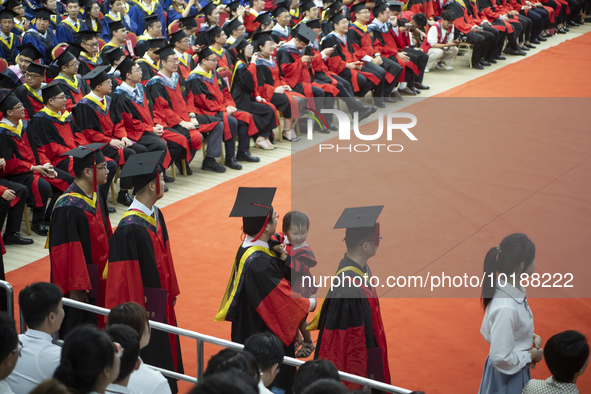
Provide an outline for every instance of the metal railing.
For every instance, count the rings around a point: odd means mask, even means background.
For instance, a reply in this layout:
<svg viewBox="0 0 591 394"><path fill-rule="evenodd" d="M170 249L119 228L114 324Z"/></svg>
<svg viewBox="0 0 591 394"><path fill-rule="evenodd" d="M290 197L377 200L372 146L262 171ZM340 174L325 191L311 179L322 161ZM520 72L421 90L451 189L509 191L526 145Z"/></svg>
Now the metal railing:
<svg viewBox="0 0 591 394"><path fill-rule="evenodd" d="M13 289L10 283L5 281L0 280L0 287L6 290L7 296L7 314L14 318L14 314L13 293Z"/></svg>
<svg viewBox="0 0 591 394"><path fill-rule="evenodd" d="M160 372L164 375L172 378L189 382L195 384L203 378L204 362L204 343L209 343L226 348L230 348L238 350L242 350L244 345L208 335L161 323L149 320L149 323L152 328L177 335L195 339L197 343L197 378L187 375L178 373L146 364L149 367ZM392 393L409 394L413 391L407 389L387 384L371 379L339 371L340 379L365 386L363 391L367 391L371 388ZM63 297L63 304L75 308L106 316L110 310L89 304L76 301ZM299 367L305 362L294 358L285 356L283 362L284 364ZM21 312L21 332L25 332L26 328Z"/></svg>

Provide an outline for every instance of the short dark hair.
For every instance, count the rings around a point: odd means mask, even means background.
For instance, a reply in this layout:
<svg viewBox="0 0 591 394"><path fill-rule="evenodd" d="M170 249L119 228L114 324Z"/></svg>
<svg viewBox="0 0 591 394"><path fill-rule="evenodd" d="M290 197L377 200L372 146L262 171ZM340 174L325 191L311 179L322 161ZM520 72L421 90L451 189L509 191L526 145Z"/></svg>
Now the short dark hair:
<svg viewBox="0 0 591 394"><path fill-rule="evenodd" d="M35 329L42 325L49 314L53 312L56 313L63 296L62 292L58 286L52 283L42 282L37 282L23 288L19 294L19 306L25 322L30 329Z"/></svg>
<svg viewBox="0 0 591 394"><path fill-rule="evenodd" d="M260 369L254 356L246 351L238 351L231 349L224 349L209 360L207 367L203 375L205 377L231 370L238 370L255 379L257 384L260 378Z"/></svg>
<svg viewBox="0 0 591 394"><path fill-rule="evenodd" d="M115 31L119 30L123 29L122 28L120 29L110 29L109 32L109 36L112 40Z"/></svg>
<svg viewBox="0 0 591 394"><path fill-rule="evenodd" d="M72 394L64 384L54 378L49 379L45 380L41 383L32 391L28 394Z"/></svg>
<svg viewBox="0 0 591 394"><path fill-rule="evenodd" d="M544 358L549 370L556 381L564 383L572 383L577 372L581 370L589 357L590 349L586 337L579 332L572 330L568 330L552 336L547 342L544 348Z"/></svg>
<svg viewBox="0 0 591 394"><path fill-rule="evenodd" d="M291 226L298 227L304 227L309 231L310 222L308 217L304 213L297 211L291 211L286 214L284 218L282 227L283 233L287 233L287 231L291 229Z"/></svg>
<svg viewBox="0 0 591 394"><path fill-rule="evenodd" d="M118 324L124 324L134 329L138 334L140 338L143 336L146 328L146 324L149 324L147 312L142 306L134 302L130 302L118 305L111 309L107 317L107 326Z"/></svg>
<svg viewBox="0 0 591 394"><path fill-rule="evenodd" d="M414 14L411 19L412 20L420 27L424 27L427 23L427 18L425 14L423 13L417 13L419 14Z"/></svg>
<svg viewBox="0 0 591 394"><path fill-rule="evenodd" d="M375 242L376 232L376 224L372 227L354 228L346 228L345 243L348 250L353 250L361 245L365 242Z"/></svg>
<svg viewBox="0 0 591 394"><path fill-rule="evenodd" d="M248 235L252 236L256 236L262 229L265 222L266 217L243 217L243 232ZM275 211L271 206L271 212L268 223L274 223L275 219Z"/></svg>
<svg viewBox="0 0 591 394"><path fill-rule="evenodd" d="M455 14L454 12L448 9L443 11L441 16L442 20L444 20L452 22L456 19Z"/></svg>
<svg viewBox="0 0 591 394"><path fill-rule="evenodd" d="M147 22L146 21L145 28L146 30L150 27L157 23L161 23L160 19L152 19Z"/></svg>
<svg viewBox="0 0 591 394"><path fill-rule="evenodd" d="M252 354L255 358L262 372L263 371L267 371L275 364L281 365L285 354L281 340L271 332L264 332L262 333L258 333L251 336L245 341L244 350Z"/></svg>
<svg viewBox="0 0 591 394"><path fill-rule="evenodd" d="M346 394L348 391L346 387L340 382L338 382L332 379L320 379L315 382L311 384L305 389L304 388L303 394Z"/></svg>
<svg viewBox="0 0 591 394"><path fill-rule="evenodd" d="M330 379L339 382L341 382L336 366L330 361L322 359L308 361L298 368L294 378L293 389L293 394L303 394L304 390L313 383L321 379Z"/></svg>
<svg viewBox="0 0 591 394"><path fill-rule="evenodd" d="M13 318L6 313L2 312L0 315L0 362L2 361L10 354L16 349L18 342L18 335L16 331L15 322Z"/></svg>
<svg viewBox="0 0 591 394"><path fill-rule="evenodd" d="M221 373L206 377L188 393L190 394L258 394L258 383L253 379L242 372L237 370L233 370Z"/></svg>
<svg viewBox="0 0 591 394"><path fill-rule="evenodd" d="M140 338L138 332L129 326L122 324L116 324L110 326L105 329L105 333L110 337L113 342L119 343L124 350L123 354L121 358L120 371L116 381L120 381L126 378L134 371L140 352Z"/></svg>

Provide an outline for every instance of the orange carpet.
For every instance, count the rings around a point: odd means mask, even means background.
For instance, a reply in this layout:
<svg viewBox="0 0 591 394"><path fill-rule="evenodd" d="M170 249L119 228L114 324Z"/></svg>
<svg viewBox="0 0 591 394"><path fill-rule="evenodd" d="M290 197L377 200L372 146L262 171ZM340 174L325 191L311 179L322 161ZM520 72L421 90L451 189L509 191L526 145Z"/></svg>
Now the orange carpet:
<svg viewBox="0 0 591 394"><path fill-rule="evenodd" d="M585 118L589 100L435 98L423 101L404 110L417 116L416 142L396 134L394 142L405 146L400 154L344 155L331 152L321 155L309 149L164 208L181 291L177 305L178 326L229 339L230 324L212 321L226 285L233 257L240 242L241 219L228 218L238 186L278 186L274 206L281 216L292 207L306 212L312 219L309 242L319 257L319 272L332 273L344 250L342 230L331 230L342 209L347 206L382 204L386 206L380 218L384 242L370 263L376 275L403 275L442 272L456 274L463 272L479 274L486 251L511 232L526 232L537 244L536 272L574 272L575 287L551 296L561 298L535 298L536 291L527 294L535 317L536 332L545 339L560 331L573 328L591 336L591 303L585 279L589 277L587 243L591 233L591 159L591 139ZM383 289L380 302L388 340L392 383L401 387L425 390L428 394L477 393L488 346L479 333L483 312L473 291L454 297L454 293L436 293L427 299L424 293ZM524 96L557 96L540 83L526 84L530 71L552 66L550 72L562 72L562 63L546 57L548 50L523 60L529 67L511 65L473 81L473 87L453 96L482 96L481 90L499 83L511 66L527 86ZM17 293L25 284L50 277L47 257L6 275ZM195 375L195 341L182 340L186 373ZM586 78L588 49L567 62L573 74ZM579 381L579 392L591 392L591 376L588 372ZM533 378L546 379L548 372L543 362L532 372ZM558 46L589 45L591 35ZM570 96L583 96L589 92L581 85L573 86ZM375 132L377 121L360 128L363 133ZM206 358L219 349L206 345ZM514 109L524 105L529 117Z"/></svg>

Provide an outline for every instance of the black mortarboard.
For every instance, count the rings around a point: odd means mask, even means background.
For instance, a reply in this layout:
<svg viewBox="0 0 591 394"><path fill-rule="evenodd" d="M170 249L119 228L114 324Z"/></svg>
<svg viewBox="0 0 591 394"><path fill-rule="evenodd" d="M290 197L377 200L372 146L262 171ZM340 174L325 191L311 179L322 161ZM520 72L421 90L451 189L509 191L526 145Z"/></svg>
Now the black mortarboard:
<svg viewBox="0 0 591 394"><path fill-rule="evenodd" d="M239 8L241 4L241 0L234 0L236 1L231 1L227 4L228 8L229 6L230 12L234 12Z"/></svg>
<svg viewBox="0 0 591 394"><path fill-rule="evenodd" d="M8 8L13 9L15 8L23 5L21 1L19 0L10 0L8 3Z"/></svg>
<svg viewBox="0 0 591 394"><path fill-rule="evenodd" d="M215 53L208 47L204 47L201 51L198 52L198 59L201 60L210 56Z"/></svg>
<svg viewBox="0 0 591 394"><path fill-rule="evenodd" d="M62 154L61 156L73 156L73 168L75 173L83 170L86 168L93 168L93 177L94 191L96 194L97 186L97 181L96 183L97 173L96 165L105 162L105 158L101 150L107 143L91 143L93 144L82 145Z"/></svg>
<svg viewBox="0 0 591 394"><path fill-rule="evenodd" d="M152 24L160 21L158 15L150 15L144 17L144 24L146 28L150 25Z"/></svg>
<svg viewBox="0 0 591 394"><path fill-rule="evenodd" d="M138 43L134 50L135 50L135 54L139 57L143 57L145 53L146 53L148 49L155 49L164 47L166 44L166 40L163 38L155 38L153 39L145 40Z"/></svg>
<svg viewBox="0 0 591 394"><path fill-rule="evenodd" d="M320 19L316 18L318 19L314 19L303 22L306 24L307 28L308 27L312 29L318 28L319 30L321 27Z"/></svg>
<svg viewBox="0 0 591 394"><path fill-rule="evenodd" d="M346 19L348 19L340 12L338 12L329 19L329 20L333 22L334 25L338 24L341 20Z"/></svg>
<svg viewBox="0 0 591 394"><path fill-rule="evenodd" d="M317 35L314 31L304 24L300 24L299 28L298 29L296 37L302 41L306 44L308 44L311 42L315 41L317 37Z"/></svg>
<svg viewBox="0 0 591 394"><path fill-rule="evenodd" d="M69 63L73 60L77 59L77 56L74 56L71 51L65 50L56 58L56 60L58 67L64 66L65 65Z"/></svg>
<svg viewBox="0 0 591 394"><path fill-rule="evenodd" d="M258 234L254 237L255 242L263 233L269 221L271 215L273 211L272 202L277 188L254 188L240 187L232 210L229 217L243 217L243 232L250 235Z"/></svg>
<svg viewBox="0 0 591 394"><path fill-rule="evenodd" d="M263 31L265 32L258 32L253 35L252 40L253 45L255 48L255 52L259 50L258 49L259 45L263 45L266 41L274 41L272 37L268 31Z"/></svg>
<svg viewBox="0 0 591 394"><path fill-rule="evenodd" d="M12 10L7 8L0 10L0 20L8 19L12 20L18 16L18 14Z"/></svg>
<svg viewBox="0 0 591 394"><path fill-rule="evenodd" d="M110 65L114 66L114 62L118 60L123 56L125 56L125 52L122 48L118 46L113 46L115 47L108 47L101 55Z"/></svg>
<svg viewBox="0 0 591 394"><path fill-rule="evenodd" d="M108 23L108 27L110 32L111 32L125 28L124 24L122 20L118 20L120 21L115 21Z"/></svg>
<svg viewBox="0 0 591 394"><path fill-rule="evenodd" d="M234 49L238 52L250 44L249 43L245 36L243 35L236 39L235 42L227 49L230 50Z"/></svg>
<svg viewBox="0 0 591 394"><path fill-rule="evenodd" d="M109 75L105 72L111 67L107 66L100 66L95 68L84 76L83 79L88 80L90 85L91 89L93 89L100 84L109 79Z"/></svg>
<svg viewBox="0 0 591 394"><path fill-rule="evenodd" d="M121 79L124 80L126 79L126 74L130 72L131 72L132 67L136 64L132 57L130 56L126 56L126 58L120 63L116 69L120 71Z"/></svg>
<svg viewBox="0 0 591 394"><path fill-rule="evenodd" d="M233 31L243 25L243 22L238 18L234 18L234 19L227 23L222 29L226 32L227 36L231 36Z"/></svg>
<svg viewBox="0 0 591 394"><path fill-rule="evenodd" d="M81 5L79 0L67 0L65 1L66 5L72 3L79 5L77 6L81 6Z"/></svg>
<svg viewBox="0 0 591 394"><path fill-rule="evenodd" d="M43 103L47 105L48 100L55 97L64 91L62 89L61 86L61 82L55 80L41 88Z"/></svg>
<svg viewBox="0 0 591 394"><path fill-rule="evenodd" d="M0 73L0 90L13 89L17 87L16 83L9 77L5 74L4 73Z"/></svg>
<svg viewBox="0 0 591 394"><path fill-rule="evenodd" d="M42 58L43 56L36 48L33 44L29 42L30 43L23 44L17 47L19 51L20 55L27 57L34 60Z"/></svg>
<svg viewBox="0 0 591 394"><path fill-rule="evenodd" d="M300 6L300 11L303 13L317 6L313 0L307 0L303 2L302 3Z"/></svg>
<svg viewBox="0 0 591 394"><path fill-rule="evenodd" d="M47 8L43 7L44 8L39 8L34 10L36 19L51 20L51 16L56 14L53 11Z"/></svg>
<svg viewBox="0 0 591 394"><path fill-rule="evenodd" d="M183 38L188 37L185 31L183 30L179 30L171 34L170 35L169 44L173 46L174 48L174 44L177 42L183 41L182 40Z"/></svg>
<svg viewBox="0 0 591 394"><path fill-rule="evenodd" d="M215 42L215 38L219 36L223 31L223 29L218 25L216 25L209 29L206 34L208 39L208 44L211 45Z"/></svg>
<svg viewBox="0 0 591 394"><path fill-rule="evenodd" d="M364 10L368 9L365 2L360 2L362 3L355 4L355 5L351 7L351 11L354 15L355 14L363 10Z"/></svg>
<svg viewBox="0 0 591 394"><path fill-rule="evenodd" d="M98 32L94 31L95 30L85 29L87 30L82 30L77 33L75 33L79 38L81 41L84 40L95 38L97 37Z"/></svg>
<svg viewBox="0 0 591 394"><path fill-rule="evenodd" d="M68 46L65 51L71 53L75 58L79 58L81 52L85 52L84 48L79 44L75 43L68 43Z"/></svg>
<svg viewBox="0 0 591 394"><path fill-rule="evenodd" d="M342 10L343 6L343 4L339 1L335 1L329 5L326 10L326 15L332 15Z"/></svg>
<svg viewBox="0 0 591 394"><path fill-rule="evenodd" d="M204 6L202 7L201 12L204 15L208 15L212 13L216 8L217 7L214 3L210 2L209 2Z"/></svg>
<svg viewBox="0 0 591 394"><path fill-rule="evenodd" d="M334 229L338 229L343 228L347 229L345 238L353 238L363 240L361 239L375 233L375 241L376 247L379 243L379 235L380 227L377 221L380 214L384 207L385 206L370 206L366 207L346 208L341 215L334 227Z"/></svg>
<svg viewBox="0 0 591 394"><path fill-rule="evenodd" d="M163 154L163 151L153 151L155 152L150 152L133 155L126 161L125 165L119 174L119 178L132 178L132 185L134 189L134 194L136 194L147 185L154 180L163 169L160 163L160 160ZM160 182L157 182L157 194L160 194Z"/></svg>
<svg viewBox="0 0 591 394"><path fill-rule="evenodd" d="M174 47L174 46L169 44L159 49L154 52L155 54L159 55L161 61L162 60L166 60L166 58L175 54Z"/></svg>
<svg viewBox="0 0 591 394"><path fill-rule="evenodd" d="M48 67L37 63L30 63L26 71L30 73L35 73L40 75L45 76L45 72Z"/></svg>
<svg viewBox="0 0 591 394"><path fill-rule="evenodd" d="M388 3L388 7L393 11L402 11L402 9L404 5L405 4L399 1L393 1Z"/></svg>
<svg viewBox="0 0 591 394"><path fill-rule="evenodd" d="M11 89L0 89L0 112L5 114L7 110L11 110L21 102L16 96Z"/></svg>
<svg viewBox="0 0 591 394"><path fill-rule="evenodd" d="M387 4L383 2L378 2L380 3L376 4L372 10L374 17L376 17L381 13L385 11L388 8Z"/></svg>
<svg viewBox="0 0 591 394"><path fill-rule="evenodd" d="M255 19L255 21L262 25L266 24L272 21L271 12L261 12Z"/></svg>
<svg viewBox="0 0 591 394"><path fill-rule="evenodd" d="M275 8L273 8L271 12L274 17L276 18L281 14L284 12L289 12L290 6L290 5L287 1L283 0L280 1L275 3Z"/></svg>
<svg viewBox="0 0 591 394"><path fill-rule="evenodd" d="M197 21L195 17L185 17L179 19L179 23L181 23L183 27L198 27Z"/></svg>

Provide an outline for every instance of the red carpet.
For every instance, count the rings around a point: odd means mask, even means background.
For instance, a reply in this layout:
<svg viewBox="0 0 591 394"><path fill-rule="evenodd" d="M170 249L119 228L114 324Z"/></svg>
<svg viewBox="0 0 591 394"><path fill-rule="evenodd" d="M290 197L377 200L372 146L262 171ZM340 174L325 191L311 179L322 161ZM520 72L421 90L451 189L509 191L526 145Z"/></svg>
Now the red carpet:
<svg viewBox="0 0 591 394"><path fill-rule="evenodd" d="M238 186L278 186L274 207L283 216L292 206L307 213L312 219L309 242L324 265L321 269L331 273L344 250L342 230L331 229L344 206L386 204L380 219L384 241L378 253L369 263L376 274L472 273L481 274L484 254L508 233L525 231L537 245L536 272L573 272L575 287L555 298L534 298L536 291L527 294L535 319L536 332L545 340L557 332L572 328L591 336L591 304L585 278L589 278L587 243L591 235L591 159L591 143L585 111L590 101L579 100L457 99L440 98L423 101L404 111L415 114L420 122L413 130L419 141L404 140L404 152L400 154L346 157L331 153L321 156L309 149L164 208L181 290L177 305L178 326L229 339L230 324L213 322L240 239L241 220L228 217ZM477 393L488 345L479 334L483 313L473 293L459 296L472 298L409 298L413 293L390 291L380 302L388 340L392 384L411 389L424 389L428 394ZM587 74L591 34L582 37L528 58L452 90L453 97L497 96L494 89L503 78L514 78L522 83L521 96L560 96L535 78L529 82L532 72L563 73L563 61L553 57L579 48L567 64L580 83L570 86L569 96L588 96ZM46 258L7 274L17 293L27 283L49 279L49 262ZM182 340L186 374L195 375L195 340ZM591 392L591 376L588 372L578 382L580 392ZM543 362L531 374L541 380L550 375ZM523 105L530 116L526 121L514 107ZM219 349L206 344L206 358ZM361 127L366 132L376 127L375 123Z"/></svg>

